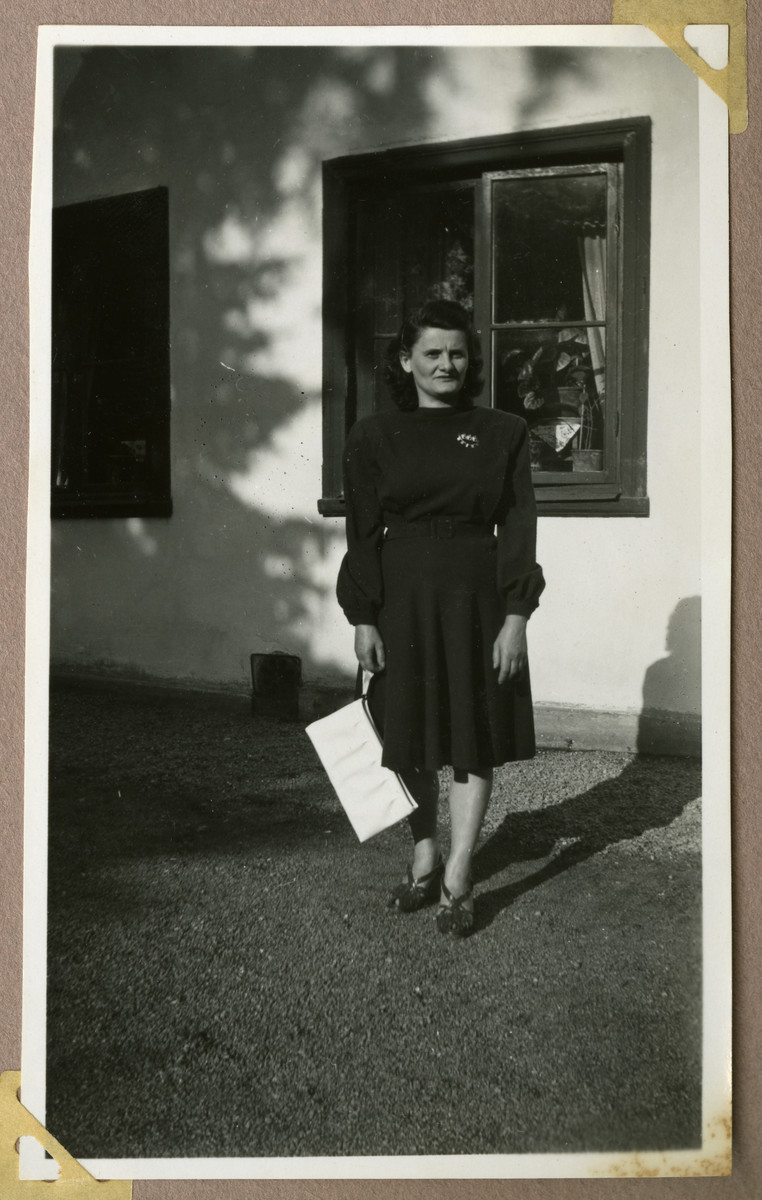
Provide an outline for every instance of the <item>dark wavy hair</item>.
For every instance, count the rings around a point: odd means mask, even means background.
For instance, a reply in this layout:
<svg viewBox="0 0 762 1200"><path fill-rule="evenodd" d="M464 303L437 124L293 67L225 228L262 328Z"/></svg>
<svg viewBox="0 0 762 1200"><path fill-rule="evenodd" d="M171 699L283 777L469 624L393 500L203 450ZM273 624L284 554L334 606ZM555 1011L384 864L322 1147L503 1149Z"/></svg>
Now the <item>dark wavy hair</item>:
<svg viewBox="0 0 762 1200"><path fill-rule="evenodd" d="M463 386L459 395L459 403L472 400L481 393L484 383L482 376L483 361L480 342L467 310L457 302L444 299L430 300L405 319L398 334L388 346L383 371L383 377L398 407L405 411L416 409L418 405L418 396L413 376L403 369L399 357L402 350L410 352L424 330L430 328L461 331L466 335L469 359Z"/></svg>

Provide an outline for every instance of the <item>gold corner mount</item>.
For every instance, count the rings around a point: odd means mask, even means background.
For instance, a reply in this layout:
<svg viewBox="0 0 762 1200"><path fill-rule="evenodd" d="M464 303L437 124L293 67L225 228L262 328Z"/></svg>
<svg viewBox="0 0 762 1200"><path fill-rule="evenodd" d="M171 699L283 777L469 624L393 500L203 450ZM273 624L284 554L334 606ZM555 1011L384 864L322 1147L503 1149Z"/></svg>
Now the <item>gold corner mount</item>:
<svg viewBox="0 0 762 1200"><path fill-rule="evenodd" d="M731 133L742 133L748 126L746 6L746 0L612 0L612 24L641 25L651 30L701 79L727 104L729 113L729 129ZM711 66L686 42L685 29L692 25L723 25L728 27L728 63L719 69Z"/></svg>
<svg viewBox="0 0 762 1200"><path fill-rule="evenodd" d="M128 1180L99 1181L68 1153L64 1148L21 1103L18 1095L22 1075L17 1071L4 1071L0 1076L0 1192L4 1200L54 1200L62 1194L68 1200L132 1200L132 1182ZM16 1147L20 1137L33 1137L55 1161L60 1173L56 1180L19 1179L19 1155Z"/></svg>

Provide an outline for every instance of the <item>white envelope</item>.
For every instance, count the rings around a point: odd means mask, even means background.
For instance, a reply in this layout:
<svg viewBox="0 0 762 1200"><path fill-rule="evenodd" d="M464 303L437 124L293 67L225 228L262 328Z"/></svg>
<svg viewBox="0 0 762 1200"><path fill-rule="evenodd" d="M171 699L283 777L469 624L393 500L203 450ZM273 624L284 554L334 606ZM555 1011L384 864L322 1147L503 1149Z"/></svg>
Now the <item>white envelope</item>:
<svg viewBox="0 0 762 1200"><path fill-rule="evenodd" d="M364 841L410 815L418 806L398 774L381 765L382 742L369 711L366 698L362 697L333 713L310 724L305 730L318 754L341 803L360 841Z"/></svg>

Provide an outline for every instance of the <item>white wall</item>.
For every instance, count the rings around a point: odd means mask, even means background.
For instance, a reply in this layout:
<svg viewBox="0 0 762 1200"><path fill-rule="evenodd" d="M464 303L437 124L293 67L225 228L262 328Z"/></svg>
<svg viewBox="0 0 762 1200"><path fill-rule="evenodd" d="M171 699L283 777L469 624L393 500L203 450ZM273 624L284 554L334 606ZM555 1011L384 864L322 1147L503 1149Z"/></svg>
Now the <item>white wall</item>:
<svg viewBox="0 0 762 1200"><path fill-rule="evenodd" d="M618 711L640 710L648 668L647 706L691 713L698 711L698 662L694 653L699 586L699 454L696 80L667 49L564 52L546 59L518 49L314 51L100 51L62 61L56 203L66 203L163 184L170 189L171 233L173 516L167 520L57 521L53 530L52 654L54 662L89 668L100 665L165 678L245 685L251 651L282 649L303 655L306 677L330 682L352 671L351 633L335 603L333 587L344 545L342 522L317 516L321 461L320 384L321 221L320 164L325 157L386 147L637 115L653 118L653 186L648 471L651 514L648 518L540 518L539 553L549 583L540 609L530 622L534 699Z"/></svg>

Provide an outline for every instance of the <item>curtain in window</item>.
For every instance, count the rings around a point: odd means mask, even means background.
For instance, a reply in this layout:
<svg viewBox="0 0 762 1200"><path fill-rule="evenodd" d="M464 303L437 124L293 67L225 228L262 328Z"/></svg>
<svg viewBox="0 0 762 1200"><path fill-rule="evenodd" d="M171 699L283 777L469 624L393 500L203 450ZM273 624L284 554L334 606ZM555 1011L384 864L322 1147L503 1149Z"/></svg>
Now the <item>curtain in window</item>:
<svg viewBox="0 0 762 1200"><path fill-rule="evenodd" d="M583 292L585 316L586 321L604 321L606 314L606 242L603 236L579 237L578 242L582 270ZM605 386L605 329L601 327L589 327L587 331L596 388L599 398L603 397Z"/></svg>

